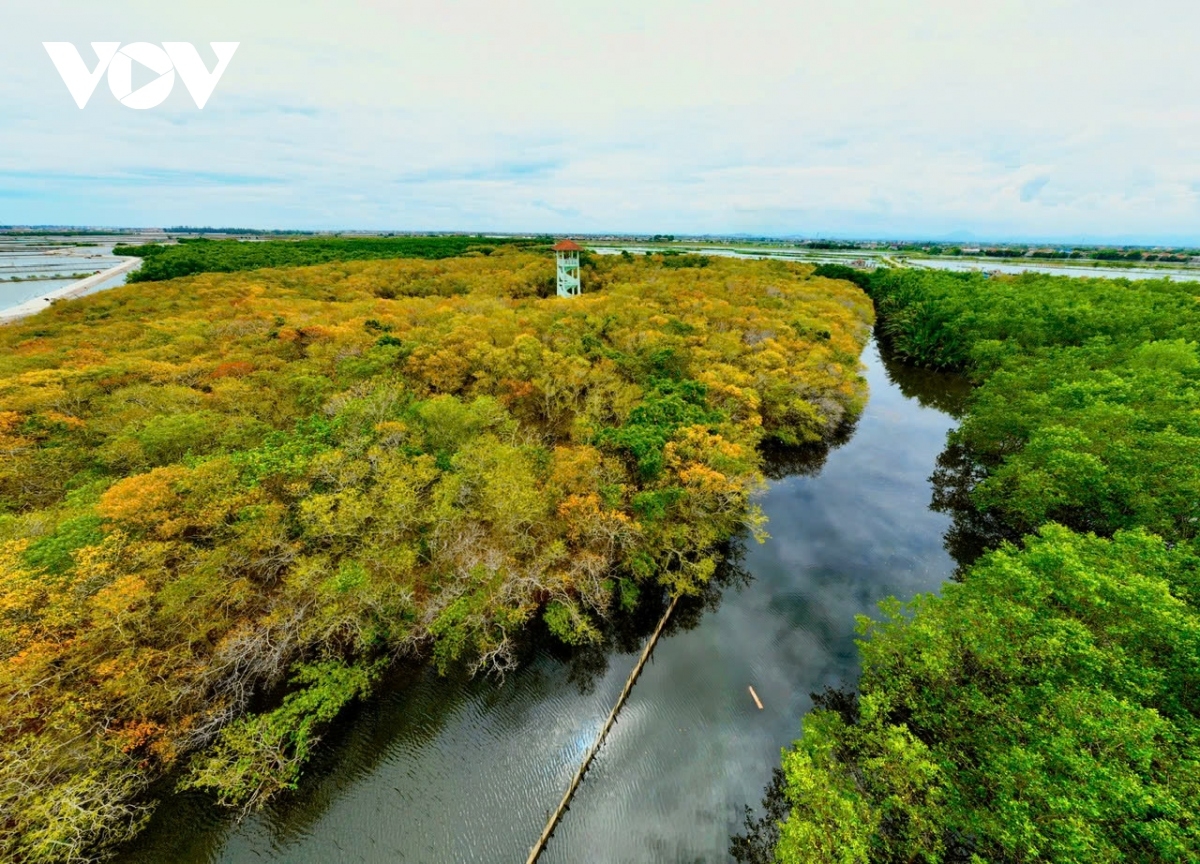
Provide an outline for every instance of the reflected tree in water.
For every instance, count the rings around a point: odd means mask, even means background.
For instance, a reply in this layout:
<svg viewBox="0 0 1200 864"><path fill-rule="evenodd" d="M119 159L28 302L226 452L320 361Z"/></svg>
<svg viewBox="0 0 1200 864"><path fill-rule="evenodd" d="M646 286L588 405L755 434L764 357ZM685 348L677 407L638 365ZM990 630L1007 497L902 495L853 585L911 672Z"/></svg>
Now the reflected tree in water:
<svg viewBox="0 0 1200 864"><path fill-rule="evenodd" d="M776 847L779 840L779 825L786 820L790 809L785 793L785 776L781 768L775 767L761 803L761 813L757 814L749 805L744 808L742 832L730 837L729 855L739 864L774 864ZM823 692L810 694L814 710L829 710L838 713L848 725L857 724L859 713L858 695L853 689L825 687Z"/></svg>
<svg viewBox="0 0 1200 864"><path fill-rule="evenodd" d="M567 665L569 681L583 694L591 693L607 673L612 656L639 653L671 602L667 592L645 590L634 610L611 614L600 629L600 640L572 647L556 639L544 628L531 630L530 645L533 651L544 651ZM698 595L684 597L663 630L663 639L698 627L705 614L717 611L727 590L741 590L754 580L744 565L748 535L744 533L724 543L718 551L718 565L715 573Z"/></svg>
<svg viewBox="0 0 1200 864"><path fill-rule="evenodd" d="M832 450L846 444L853 436L856 426L856 421L840 424L826 441L806 445L792 446L775 441L765 442L761 449L763 456L763 474L767 480L776 481L799 476L815 476L822 471Z"/></svg>
<svg viewBox="0 0 1200 864"><path fill-rule="evenodd" d="M956 418L961 418L967 408L973 388L971 381L963 374L927 369L907 364L898 359L881 335L877 325L875 335L881 361L889 381L897 386L906 398L915 399L923 407L935 409Z"/></svg>
<svg viewBox="0 0 1200 864"><path fill-rule="evenodd" d="M955 578L985 553L1006 541L1017 542L1021 535L992 511L981 510L972 499L972 491L986 475L986 469L962 444L951 441L937 459L936 469L929 479L933 486L931 509L950 516L953 522L944 537L944 547L959 566Z"/></svg>

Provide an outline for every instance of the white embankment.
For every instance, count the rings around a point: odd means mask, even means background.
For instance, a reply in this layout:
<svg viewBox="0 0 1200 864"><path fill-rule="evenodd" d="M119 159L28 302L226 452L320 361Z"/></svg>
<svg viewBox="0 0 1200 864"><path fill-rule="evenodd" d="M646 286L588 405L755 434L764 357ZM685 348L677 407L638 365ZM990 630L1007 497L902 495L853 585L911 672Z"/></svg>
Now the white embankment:
<svg viewBox="0 0 1200 864"><path fill-rule="evenodd" d="M34 298L16 306L0 311L0 324L8 324L44 310L57 301L79 297L106 281L134 269L141 264L142 259L133 257L123 259L121 264L70 284L48 294Z"/></svg>

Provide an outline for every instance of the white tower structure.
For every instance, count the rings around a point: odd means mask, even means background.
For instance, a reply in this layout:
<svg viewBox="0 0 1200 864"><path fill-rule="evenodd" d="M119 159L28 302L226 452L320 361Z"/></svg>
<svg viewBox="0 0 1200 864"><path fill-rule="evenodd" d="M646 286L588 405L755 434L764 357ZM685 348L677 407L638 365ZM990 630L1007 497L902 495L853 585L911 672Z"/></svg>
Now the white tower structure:
<svg viewBox="0 0 1200 864"><path fill-rule="evenodd" d="M557 293L559 297L572 297L581 294L580 267L579 253L582 251L582 247L570 240L562 240L552 247L556 254L557 264Z"/></svg>

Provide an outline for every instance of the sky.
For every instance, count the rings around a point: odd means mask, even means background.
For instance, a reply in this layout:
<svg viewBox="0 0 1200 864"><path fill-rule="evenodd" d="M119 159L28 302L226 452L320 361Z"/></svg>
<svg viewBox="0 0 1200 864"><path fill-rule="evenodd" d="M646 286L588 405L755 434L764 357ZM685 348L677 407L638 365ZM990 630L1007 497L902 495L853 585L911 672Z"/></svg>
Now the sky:
<svg viewBox="0 0 1200 864"><path fill-rule="evenodd" d="M808 0L721 2L662 0L366 0L331 2L3 1L0 54L0 223L129 226L211 225L261 228L651 233L1200 244L1200 4L1183 0L991 0ZM119 104L103 78L85 109L78 109L44 48L43 41L71 41L91 68L93 41L192 42L211 69L210 40L241 43L205 109L199 111L180 81L159 107L139 111ZM134 86L155 76L135 64Z"/></svg>

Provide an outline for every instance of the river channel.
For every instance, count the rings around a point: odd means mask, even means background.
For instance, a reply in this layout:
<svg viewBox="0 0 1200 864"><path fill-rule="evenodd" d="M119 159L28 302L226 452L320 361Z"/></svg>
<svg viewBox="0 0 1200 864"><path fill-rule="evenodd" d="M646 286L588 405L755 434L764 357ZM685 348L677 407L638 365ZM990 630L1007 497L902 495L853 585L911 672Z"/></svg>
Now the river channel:
<svg viewBox="0 0 1200 864"><path fill-rule="evenodd" d="M857 681L854 616L874 613L880 599L937 590L956 566L942 544L950 517L931 510L931 474L966 388L959 379L903 368L883 359L873 341L863 354L871 392L869 407L844 442L826 451L772 457L771 479L759 502L769 518L770 539L760 546L749 540L708 600L681 606L541 861L545 862L727 862L730 835L740 828L743 805L757 804L784 747L796 738L812 692ZM533 648L527 664L504 680L438 676L432 671L400 672L383 694L349 711L327 737L298 791L239 823L197 793L169 795L136 845L117 858L121 864L262 864L390 864L410 862L522 862L629 673L659 610L650 607L637 619L614 629L603 649L568 655L550 648ZM747 689L752 685L765 706L759 711Z"/></svg>

